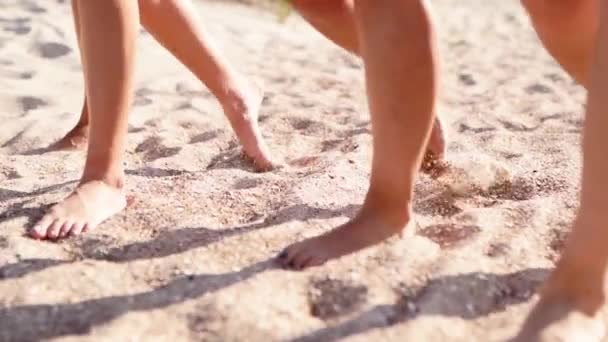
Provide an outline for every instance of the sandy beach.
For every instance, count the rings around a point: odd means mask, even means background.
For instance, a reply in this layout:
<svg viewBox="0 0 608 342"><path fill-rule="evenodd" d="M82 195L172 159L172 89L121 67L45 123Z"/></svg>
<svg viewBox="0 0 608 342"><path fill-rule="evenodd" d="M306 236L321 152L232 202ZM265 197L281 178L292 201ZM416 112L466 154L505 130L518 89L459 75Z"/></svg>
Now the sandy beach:
<svg viewBox="0 0 608 342"><path fill-rule="evenodd" d="M416 187L416 222L403 237L300 273L277 268L272 258L288 244L330 230L356 213L367 190L371 153L371 135L361 62L323 38L294 13L282 24L272 12L234 2L196 1L196 7L211 35L238 69L262 85L266 93L259 122L273 154L290 167L267 173L256 173L240 156L240 147L218 103L203 85L142 30L138 42L137 89L130 119L126 165L129 208L91 232L57 243L35 241L24 236L27 228L42 215L46 206L67 196L77 183L84 161L84 152L45 152L43 148L60 138L77 122L83 98L83 81L69 1L0 0L0 281L0 341L309 341L500 341L514 334L537 299L535 291L552 269L567 236L578 202L580 166L580 139L585 94L544 51L517 0L435 0L442 60L440 115L444 121L449 141L447 157L453 168L437 177L421 175Z"/></svg>

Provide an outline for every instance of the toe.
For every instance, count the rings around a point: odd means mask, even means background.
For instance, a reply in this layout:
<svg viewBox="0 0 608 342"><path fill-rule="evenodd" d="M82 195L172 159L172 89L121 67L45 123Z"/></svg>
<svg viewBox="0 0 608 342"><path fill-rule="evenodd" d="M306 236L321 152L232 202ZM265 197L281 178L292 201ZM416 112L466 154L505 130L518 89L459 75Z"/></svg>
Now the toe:
<svg viewBox="0 0 608 342"><path fill-rule="evenodd" d="M286 248L279 254L278 258L278 262L284 267L292 268L291 264L298 251L298 244L294 244Z"/></svg>
<svg viewBox="0 0 608 342"><path fill-rule="evenodd" d="M91 224L87 223L86 223L84 224L83 225L83 229L82 227L81 233L84 233L89 231L93 229L93 226Z"/></svg>
<svg viewBox="0 0 608 342"><path fill-rule="evenodd" d="M321 257L318 253L312 250L308 250L304 249L297 254L294 258L292 262L293 268L297 270L301 270L312 267L318 266L323 264L326 259Z"/></svg>
<svg viewBox="0 0 608 342"><path fill-rule="evenodd" d="M57 239L59 236L62 227L64 223L64 221L62 220L56 219L50 226L48 230L47 231L47 237L51 239Z"/></svg>
<svg viewBox="0 0 608 342"><path fill-rule="evenodd" d="M60 238L64 238L68 236L73 227L74 223L71 221L65 221L60 230L59 233L58 237Z"/></svg>
<svg viewBox="0 0 608 342"><path fill-rule="evenodd" d="M46 214L30 231L30 236L36 239L43 239L47 237L48 230L51 225L55 220L54 216Z"/></svg>
<svg viewBox="0 0 608 342"><path fill-rule="evenodd" d="M70 235L74 236L78 235L83 231L85 224L80 222L77 222L73 224L72 228L69 233Z"/></svg>
<svg viewBox="0 0 608 342"><path fill-rule="evenodd" d="M289 260L287 263L287 267L294 270L301 270L304 266L308 260L310 256L307 252L306 250L300 249L291 255Z"/></svg>
<svg viewBox="0 0 608 342"><path fill-rule="evenodd" d="M280 164L279 164L267 159L261 160L257 159L259 160L254 160L253 164L255 168L256 172L262 173L276 170L280 168Z"/></svg>

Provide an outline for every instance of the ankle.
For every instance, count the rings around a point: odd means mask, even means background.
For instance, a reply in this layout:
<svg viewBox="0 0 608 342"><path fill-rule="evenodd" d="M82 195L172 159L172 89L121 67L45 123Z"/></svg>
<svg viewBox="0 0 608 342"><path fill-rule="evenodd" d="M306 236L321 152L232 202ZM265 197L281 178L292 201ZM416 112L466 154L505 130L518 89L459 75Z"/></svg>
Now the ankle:
<svg viewBox="0 0 608 342"><path fill-rule="evenodd" d="M107 186L119 190L123 190L125 185L125 181L124 177L108 176L83 175L79 183L81 185L92 182L99 182L103 183Z"/></svg>
<svg viewBox="0 0 608 342"><path fill-rule="evenodd" d="M232 116L231 119L237 119L241 121L250 121L252 118L248 114L250 110L250 104L246 97L243 94L243 92L235 90L229 89L220 97L218 95L218 99L224 111L228 114ZM234 114L240 114L235 116Z"/></svg>
<svg viewBox="0 0 608 342"><path fill-rule="evenodd" d="M543 298L552 298L569 302L573 304L582 311L590 315L594 315L597 311L603 307L606 301L605 278L605 272L603 271L587 268L577 260L573 260L573 258L565 257L559 263L556 269L541 292Z"/></svg>
<svg viewBox="0 0 608 342"><path fill-rule="evenodd" d="M87 167L85 165L85 171L84 171L79 184L83 184L88 182L97 181L102 182L108 186L114 188L119 189L123 189L125 184L125 175L122 169L103 168Z"/></svg>
<svg viewBox="0 0 608 342"><path fill-rule="evenodd" d="M366 197L365 202L361 211L361 215L368 215L377 217L390 226L400 227L404 230L411 220L413 215L411 201L400 198L398 200L392 197L380 196L376 193L370 191Z"/></svg>
<svg viewBox="0 0 608 342"><path fill-rule="evenodd" d="M88 135L89 127L89 125L88 121L83 122L79 121L71 130L71 132L86 135Z"/></svg>

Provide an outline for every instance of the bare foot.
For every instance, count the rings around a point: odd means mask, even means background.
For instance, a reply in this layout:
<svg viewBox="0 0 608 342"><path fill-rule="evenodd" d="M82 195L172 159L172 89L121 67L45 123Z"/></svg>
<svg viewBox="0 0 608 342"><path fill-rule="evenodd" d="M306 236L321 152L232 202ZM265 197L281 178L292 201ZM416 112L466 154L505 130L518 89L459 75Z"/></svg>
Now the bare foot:
<svg viewBox="0 0 608 342"><path fill-rule="evenodd" d="M238 138L242 146L244 155L251 161L257 171L262 172L272 170L280 165L271 159L269 150L261 134L258 123L258 117L259 111L263 98L263 92L259 86L251 84L244 88L248 90L241 94L235 94L227 100L223 101L222 105L234 131Z"/></svg>
<svg viewBox="0 0 608 342"><path fill-rule="evenodd" d="M520 333L511 342L597 342L602 341L605 334L605 326L598 314L591 316L579 308L573 302L568 300L565 296L557 297L552 296L552 298L542 298L532 311Z"/></svg>
<svg viewBox="0 0 608 342"><path fill-rule="evenodd" d="M33 238L40 239L57 239L66 237L69 235L77 235L85 231L92 229L105 220L122 210L126 205L126 199L122 189L110 186L102 181L91 181L80 184L74 192L61 202L53 206L43 218L31 229L30 234Z"/></svg>
<svg viewBox="0 0 608 342"><path fill-rule="evenodd" d="M446 145L446 140L441 121L438 117L435 120L427 146L427 148L421 168L422 173L423 172L432 174L437 167L441 167L443 159L445 155Z"/></svg>
<svg viewBox="0 0 608 342"><path fill-rule="evenodd" d="M78 124L68 132L65 136L49 146L48 151L67 150L65 151L74 150L86 150L88 142L88 125L82 125Z"/></svg>
<svg viewBox="0 0 608 342"><path fill-rule="evenodd" d="M382 218L369 214L360 214L357 217L345 224L325 234L296 243L286 248L278 257L278 261L285 267L299 270L308 267L312 267L321 265L330 260L344 256L379 243L389 238L402 232L406 225L396 225L386 224Z"/></svg>

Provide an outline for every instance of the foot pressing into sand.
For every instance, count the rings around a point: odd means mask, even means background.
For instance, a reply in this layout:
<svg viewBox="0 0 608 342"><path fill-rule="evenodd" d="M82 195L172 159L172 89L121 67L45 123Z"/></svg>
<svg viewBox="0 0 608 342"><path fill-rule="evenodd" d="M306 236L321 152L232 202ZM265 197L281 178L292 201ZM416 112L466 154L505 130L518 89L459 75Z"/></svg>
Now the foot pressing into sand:
<svg viewBox="0 0 608 342"><path fill-rule="evenodd" d="M537 341L542 342L566 341L597 342L602 341L606 332L606 327L602 316L606 303L605 272L605 239L606 235L593 229L594 225L580 222L603 222L605 220L586 220L579 217L572 231L569 244L555 270L542 289L540 299L527 318L520 332L514 341L519 342Z"/></svg>
<svg viewBox="0 0 608 342"><path fill-rule="evenodd" d="M280 165L273 161L268 148L260 132L258 121L259 112L263 98L263 92L260 87L254 84L249 84L248 86L234 87L232 89L246 89L242 93L230 92L228 96L221 101L222 106L227 117L242 146L244 156L251 161L258 172L271 171Z"/></svg>
<svg viewBox="0 0 608 342"><path fill-rule="evenodd" d="M429 139L427 143L425 155L421 167L421 171L427 173L431 173L434 171L435 167L439 165L444 159L446 151L446 139L442 123L438 117L436 117L431 132Z"/></svg>
<svg viewBox="0 0 608 342"><path fill-rule="evenodd" d="M59 151L86 150L88 144L89 134L89 116L87 106L86 96L85 98L83 106L79 120L75 126L64 136L57 141L51 144L47 149L49 151Z"/></svg>
<svg viewBox="0 0 608 342"><path fill-rule="evenodd" d="M77 235L83 232L93 229L102 222L124 209L126 205L126 200L122 187L115 187L101 181L90 181L82 183L65 199L52 207L38 223L31 229L30 234L33 238L40 239L49 239L54 240L66 237L72 235Z"/></svg>
<svg viewBox="0 0 608 342"><path fill-rule="evenodd" d="M568 299L564 293L551 298L542 298L532 311L520 333L512 342L567 342L571 341L584 342L601 342L605 334L605 326L598 313L594 315L588 313L579 305L575 301Z"/></svg>
<svg viewBox="0 0 608 342"><path fill-rule="evenodd" d="M88 124L82 125L79 123L73 128L63 137L56 142L50 145L48 148L49 151L57 151L86 150L88 142L88 135L89 129Z"/></svg>
<svg viewBox="0 0 608 342"><path fill-rule="evenodd" d="M309 267L319 266L329 261L355 252L382 242L395 235L400 234L407 226L410 220L399 220L389 219L379 211L363 210L355 218L345 224L326 233L291 245L281 252L278 257L279 262L283 267L299 270Z"/></svg>
<svg viewBox="0 0 608 342"><path fill-rule="evenodd" d="M259 110L263 99L263 91L256 85L252 84L246 87L236 88L234 89L247 89L243 92L239 93L228 91L229 95L220 102L225 113L243 148L243 153L246 158L251 161L257 171L261 172L273 170L280 165L273 161L268 148L264 141L259 128L258 121ZM89 134L88 114L85 107L82 112L78 123L63 137L48 147L48 151L55 151L62 150L66 151L79 150L86 150L88 142Z"/></svg>

